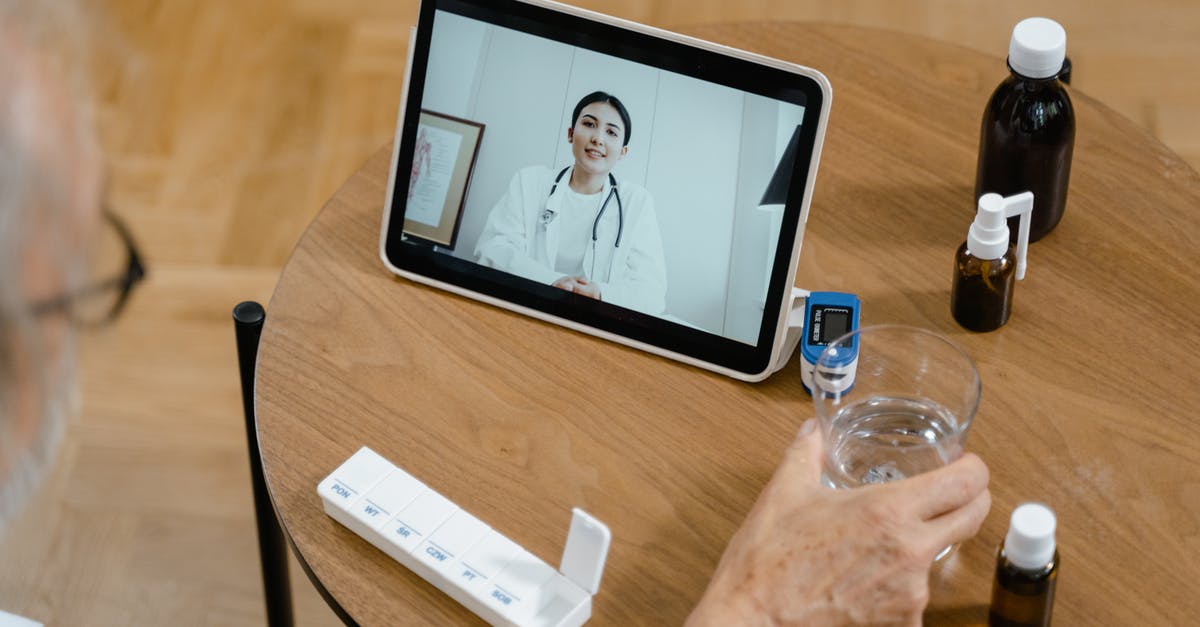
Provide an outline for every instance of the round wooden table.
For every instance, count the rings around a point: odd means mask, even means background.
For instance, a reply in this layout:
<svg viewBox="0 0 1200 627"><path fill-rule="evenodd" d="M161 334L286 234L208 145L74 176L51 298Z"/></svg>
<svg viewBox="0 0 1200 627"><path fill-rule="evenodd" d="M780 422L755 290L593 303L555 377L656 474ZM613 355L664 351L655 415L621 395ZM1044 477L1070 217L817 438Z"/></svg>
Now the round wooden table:
<svg viewBox="0 0 1200 627"><path fill-rule="evenodd" d="M832 113L796 283L803 287L858 292L864 303L863 324L898 322L935 329L960 342L980 366L984 397L967 444L992 468L993 509L979 535L934 574L927 623L969 624L986 621L996 546L1017 503L1034 500L1046 502L1058 512L1061 567L1055 615L1056 624L1181 625L1200 618L1200 395L1198 385L1200 178L1146 131L1076 91L1077 135L1068 207L1058 230L1030 248L1028 277L1017 286L1013 319L997 333L973 334L958 328L948 312L952 259L974 214L973 187L981 113L992 88L1007 74L1002 58L918 37L859 28L794 24L745 24L693 30L700 37L816 67L828 75L834 89ZM392 277L377 256L390 151L381 150L333 197L306 233L278 282L262 337L256 382L258 433L266 476L285 530L319 582L354 621L373 625L470 623L474 615L324 514L315 486L361 446L367 445L556 567L573 506L581 506L609 525L615 535L593 616L594 625L679 624L700 597L719 557L803 421L814 414L795 361L763 384L743 383Z"/></svg>

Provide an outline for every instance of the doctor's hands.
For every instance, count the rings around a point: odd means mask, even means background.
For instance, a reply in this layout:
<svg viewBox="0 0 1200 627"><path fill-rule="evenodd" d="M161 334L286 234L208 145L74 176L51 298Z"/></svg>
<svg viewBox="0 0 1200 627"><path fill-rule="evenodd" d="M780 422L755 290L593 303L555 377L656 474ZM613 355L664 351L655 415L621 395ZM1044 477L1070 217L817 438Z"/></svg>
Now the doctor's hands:
<svg viewBox="0 0 1200 627"><path fill-rule="evenodd" d="M975 536L990 507L989 474L981 459L969 453L948 466L901 481L838 491L821 485L821 437L811 419L804 426L723 555L706 592L688 620L688 627L711 625L920 625L929 594L928 581L933 558L945 547Z"/></svg>
<svg viewBox="0 0 1200 627"><path fill-rule="evenodd" d="M564 276L552 283L553 287L569 291L589 297L594 299L601 300L599 285L581 276L576 277Z"/></svg>
<svg viewBox="0 0 1200 627"><path fill-rule="evenodd" d="M581 276L579 277L574 277L574 292L597 300L601 300L599 285Z"/></svg>

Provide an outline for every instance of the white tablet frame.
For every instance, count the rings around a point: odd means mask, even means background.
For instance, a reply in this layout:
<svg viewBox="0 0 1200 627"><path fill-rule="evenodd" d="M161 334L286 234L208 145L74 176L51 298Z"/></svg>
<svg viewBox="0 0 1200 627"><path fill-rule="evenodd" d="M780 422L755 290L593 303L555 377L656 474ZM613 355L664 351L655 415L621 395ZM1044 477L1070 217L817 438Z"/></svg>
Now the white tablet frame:
<svg viewBox="0 0 1200 627"><path fill-rule="evenodd" d="M799 319L803 317L805 291L793 287L829 116L832 97L832 88L827 78L815 69L734 48L549 0L514 0L519 2L606 24L807 77L816 82L823 94L796 234L788 264L785 283L780 288L784 293L777 313L772 352L763 370L755 373L746 373L546 313L396 267L388 258L386 247L395 190L395 182L408 100L409 85L417 38L417 27L413 27L410 34L408 52L382 220L379 250L381 260L390 271L404 278L548 322L745 381L754 382L762 381L785 365L794 351L800 334ZM792 311L798 308L800 313L793 321Z"/></svg>

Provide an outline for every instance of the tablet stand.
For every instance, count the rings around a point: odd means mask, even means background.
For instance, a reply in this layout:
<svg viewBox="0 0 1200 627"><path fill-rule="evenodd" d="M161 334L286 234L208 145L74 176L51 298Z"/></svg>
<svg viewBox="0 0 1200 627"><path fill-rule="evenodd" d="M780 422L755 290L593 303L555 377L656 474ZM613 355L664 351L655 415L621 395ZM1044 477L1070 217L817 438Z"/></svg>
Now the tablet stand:
<svg viewBox="0 0 1200 627"><path fill-rule="evenodd" d="M805 304L810 291L796 287L792 287L791 296L791 304L788 316L788 327L784 336L783 347L772 370L772 374L782 369L788 362L798 346L803 335Z"/></svg>

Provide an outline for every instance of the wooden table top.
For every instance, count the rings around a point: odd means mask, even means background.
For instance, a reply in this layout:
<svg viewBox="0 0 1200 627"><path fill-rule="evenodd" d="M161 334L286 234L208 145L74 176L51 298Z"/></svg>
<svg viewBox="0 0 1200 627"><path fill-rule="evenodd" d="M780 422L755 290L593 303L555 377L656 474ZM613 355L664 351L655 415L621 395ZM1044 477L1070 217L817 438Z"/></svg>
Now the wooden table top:
<svg viewBox="0 0 1200 627"><path fill-rule="evenodd" d="M1200 177L1144 130L1076 91L1077 135L1068 208L1056 231L1030 248L1028 278L1017 286L1012 320L997 333L973 334L958 328L948 312L952 259L974 214L973 187L981 113L991 91L1006 73L1002 58L914 36L858 28L793 24L747 24L694 30L700 37L820 68L834 85L833 107L796 284L809 288L858 292L864 303L863 324L896 322L936 329L962 344L980 367L984 396L967 444L992 468L993 509L980 533L933 575L929 624L977 624L985 621L995 555L1012 509L1020 502L1039 499L1057 510L1062 561L1054 616L1058 624L1185 624L1200 618L1200 395L1197 387L1200 286L1195 263L1200 246ZM743 383L396 278L383 267L376 252L390 155L382 149L333 197L306 233L280 278L262 336L256 385L258 430L265 470L278 511L296 547L333 597L360 624L446 624L478 620L455 602L324 514L315 485L363 444L369 446L554 566L560 558L572 506L581 506L611 526L614 538L602 586L594 601L593 624L679 624L701 595L719 557L812 406L800 383L797 359L763 384Z"/></svg>

